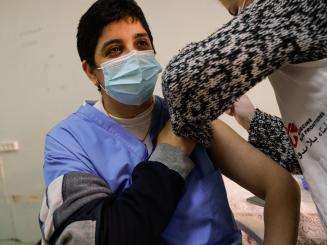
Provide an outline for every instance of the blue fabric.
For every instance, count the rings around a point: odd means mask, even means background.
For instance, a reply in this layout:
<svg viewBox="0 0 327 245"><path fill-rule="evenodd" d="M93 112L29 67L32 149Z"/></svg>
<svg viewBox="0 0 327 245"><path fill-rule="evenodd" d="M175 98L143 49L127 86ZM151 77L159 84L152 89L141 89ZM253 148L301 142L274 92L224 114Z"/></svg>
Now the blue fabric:
<svg viewBox="0 0 327 245"><path fill-rule="evenodd" d="M113 191L119 192L131 184L131 175L135 165L148 158L148 154L145 145L121 126L106 115L94 108L92 102L88 102L76 112L53 128L46 136L44 174L47 187L55 178L73 171L90 173L99 176L105 180ZM225 189L221 174L215 170L203 146L197 146L191 156L196 166L186 180L186 189L170 223L162 235L169 244L187 245L212 244L241 244L241 235L236 225L228 203ZM164 101L157 96L154 112L152 127L150 133L153 142L169 117Z"/></svg>

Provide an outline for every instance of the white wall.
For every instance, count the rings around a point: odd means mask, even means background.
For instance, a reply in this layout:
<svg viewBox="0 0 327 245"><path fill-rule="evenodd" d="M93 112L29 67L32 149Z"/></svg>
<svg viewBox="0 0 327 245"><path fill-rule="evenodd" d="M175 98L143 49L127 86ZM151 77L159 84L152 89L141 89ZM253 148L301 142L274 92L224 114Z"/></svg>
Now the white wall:
<svg viewBox="0 0 327 245"><path fill-rule="evenodd" d="M40 237L37 224L37 216L40 204L40 196L43 188L42 169L43 142L46 132L57 122L75 110L82 103L83 99L94 99L98 97L96 90L88 81L82 72L76 49L76 27L81 14L88 8L93 1L89 0L76 0L72 1L60 0L0 0L0 66L1 70L0 87L0 142L17 140L21 147L19 151L10 153L0 153L0 244L2 239L14 238L26 241L35 241ZM188 42L200 40L226 22L229 17L216 0L167 0L163 1L155 0L138 0L143 8L150 24L154 37L159 60L164 66L174 54ZM272 113L279 113L276 104L271 87L265 82L250 92L251 97L255 103L265 110ZM235 124L233 120L223 116L244 138L247 134ZM162 94L159 84L155 93Z"/></svg>

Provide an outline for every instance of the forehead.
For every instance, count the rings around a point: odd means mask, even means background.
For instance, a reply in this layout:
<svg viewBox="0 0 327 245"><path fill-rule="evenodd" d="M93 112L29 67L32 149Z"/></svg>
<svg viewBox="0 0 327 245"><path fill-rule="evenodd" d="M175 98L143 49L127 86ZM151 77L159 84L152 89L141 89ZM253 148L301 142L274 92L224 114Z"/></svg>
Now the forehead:
<svg viewBox="0 0 327 245"><path fill-rule="evenodd" d="M127 18L117 21L113 22L107 25L103 30L101 35L99 39L99 44L106 42L108 40L116 39L125 40L127 41L136 36L136 34L142 33L146 33L146 31L142 25L140 21L136 20L137 19L133 20L132 18Z"/></svg>

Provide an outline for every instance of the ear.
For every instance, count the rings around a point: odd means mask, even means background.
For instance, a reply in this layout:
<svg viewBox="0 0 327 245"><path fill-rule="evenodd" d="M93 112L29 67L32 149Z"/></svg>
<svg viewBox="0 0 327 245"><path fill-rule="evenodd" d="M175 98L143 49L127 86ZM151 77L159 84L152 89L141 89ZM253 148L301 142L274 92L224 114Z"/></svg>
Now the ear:
<svg viewBox="0 0 327 245"><path fill-rule="evenodd" d="M82 61L82 68L85 73L93 84L97 87L99 86L99 80L96 73L97 73L96 69L91 68L88 63L87 63L86 60Z"/></svg>

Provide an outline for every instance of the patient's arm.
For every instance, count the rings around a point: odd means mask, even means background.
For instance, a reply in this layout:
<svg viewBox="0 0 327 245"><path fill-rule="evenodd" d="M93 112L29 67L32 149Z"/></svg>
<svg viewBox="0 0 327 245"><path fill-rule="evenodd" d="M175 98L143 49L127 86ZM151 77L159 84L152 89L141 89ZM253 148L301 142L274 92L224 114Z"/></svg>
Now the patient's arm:
<svg viewBox="0 0 327 245"><path fill-rule="evenodd" d="M291 175L269 158L246 142L240 136L224 123L219 120L213 122L213 141L209 151L215 166L221 170L223 174L230 178L254 194L265 200L264 220L265 222L265 244L296 244L298 224L299 220L300 196L299 188L296 182Z"/></svg>

